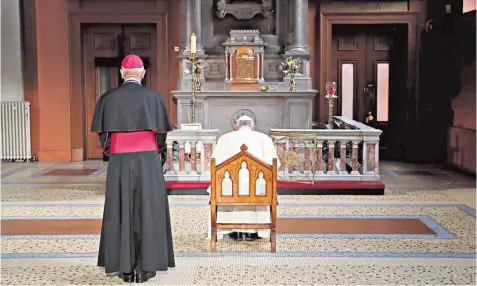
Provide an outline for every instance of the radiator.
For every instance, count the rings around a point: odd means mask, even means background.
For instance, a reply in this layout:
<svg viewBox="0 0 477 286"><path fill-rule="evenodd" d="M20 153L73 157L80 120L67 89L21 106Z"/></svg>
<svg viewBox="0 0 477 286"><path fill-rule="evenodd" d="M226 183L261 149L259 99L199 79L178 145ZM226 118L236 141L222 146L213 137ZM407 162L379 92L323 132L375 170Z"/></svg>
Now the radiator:
<svg viewBox="0 0 477 286"><path fill-rule="evenodd" d="M5 102L1 102L0 119L1 117L1 161L30 161L32 158L30 124L30 102L22 101L7 101Z"/></svg>

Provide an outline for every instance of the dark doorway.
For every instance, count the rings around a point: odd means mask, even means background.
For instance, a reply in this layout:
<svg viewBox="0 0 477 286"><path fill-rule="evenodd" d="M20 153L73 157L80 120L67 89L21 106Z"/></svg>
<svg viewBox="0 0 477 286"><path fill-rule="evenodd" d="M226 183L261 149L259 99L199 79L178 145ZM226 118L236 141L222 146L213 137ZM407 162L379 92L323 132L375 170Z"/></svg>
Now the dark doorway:
<svg viewBox="0 0 477 286"><path fill-rule="evenodd" d="M399 24L362 25L336 24L332 26L332 60L331 79L337 82L339 99L335 112L383 131L380 139L379 150L381 159L401 159L404 154L404 134L406 130L406 111L407 93L406 89L407 65L407 25Z"/></svg>
<svg viewBox="0 0 477 286"><path fill-rule="evenodd" d="M85 107L86 147L87 159L104 159L101 146L96 135L89 132L89 128L92 121L95 105L100 96L109 90L117 87L123 83L119 70L121 65L121 62L125 55L132 53L136 54L142 58L146 69L146 74L142 82L143 85L151 87L157 87L157 83L154 80L157 74L155 61L157 60L156 37L156 26L145 24L129 24L125 25L117 24L99 24L85 26L83 31L84 41L84 73Z"/></svg>

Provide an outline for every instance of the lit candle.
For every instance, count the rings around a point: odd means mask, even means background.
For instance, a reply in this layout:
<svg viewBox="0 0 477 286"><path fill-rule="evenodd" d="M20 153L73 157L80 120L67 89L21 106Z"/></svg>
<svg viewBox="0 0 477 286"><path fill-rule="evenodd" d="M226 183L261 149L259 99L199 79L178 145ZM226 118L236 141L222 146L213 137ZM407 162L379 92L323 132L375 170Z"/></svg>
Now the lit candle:
<svg viewBox="0 0 477 286"><path fill-rule="evenodd" d="M192 33L190 43L190 49L192 54L195 54L196 52L196 37L194 33Z"/></svg>

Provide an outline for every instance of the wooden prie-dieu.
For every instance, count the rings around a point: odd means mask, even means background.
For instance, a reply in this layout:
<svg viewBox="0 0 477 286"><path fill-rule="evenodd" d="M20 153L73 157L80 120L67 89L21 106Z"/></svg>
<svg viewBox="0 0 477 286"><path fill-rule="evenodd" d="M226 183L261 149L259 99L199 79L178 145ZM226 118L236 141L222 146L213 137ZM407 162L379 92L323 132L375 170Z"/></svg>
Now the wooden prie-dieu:
<svg viewBox="0 0 477 286"><path fill-rule="evenodd" d="M242 144L240 152L217 166L214 158L211 159L211 240L210 245L211 251L215 251L217 240L217 231L220 229L230 230L235 229L270 229L271 252L276 252L276 228L277 206L277 159L273 159L272 166L266 163L247 152L247 146ZM270 223L217 223L217 206L270 206ZM248 181L247 177L238 179L242 174L248 174Z"/></svg>

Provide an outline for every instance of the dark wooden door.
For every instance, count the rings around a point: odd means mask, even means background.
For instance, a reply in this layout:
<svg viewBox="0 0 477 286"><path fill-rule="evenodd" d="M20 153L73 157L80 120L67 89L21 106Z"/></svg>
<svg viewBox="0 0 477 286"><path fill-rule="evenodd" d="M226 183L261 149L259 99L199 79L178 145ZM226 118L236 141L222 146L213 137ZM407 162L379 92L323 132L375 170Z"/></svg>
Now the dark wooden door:
<svg viewBox="0 0 477 286"><path fill-rule="evenodd" d="M84 64L85 74L84 81L85 89L85 109L87 152L87 159L99 159L103 158L102 149L96 134L89 132L96 103L100 96L110 89L118 87L123 82L119 71L122 59L126 55L132 53L136 54L142 58L144 62L146 70L146 75L141 84L158 89L156 63L157 59L156 38L156 30L155 26L147 25L114 25L93 25L84 28Z"/></svg>
<svg viewBox="0 0 477 286"><path fill-rule="evenodd" d="M331 66L331 81L336 81L338 85L338 102L335 108L336 113L366 124L383 131L380 140L380 156L385 159L400 158L402 154L403 137L400 133L405 125L405 110L398 101L406 102L405 81L407 68L406 63L406 31L404 27L387 25L334 25L332 41L333 49L333 58Z"/></svg>

